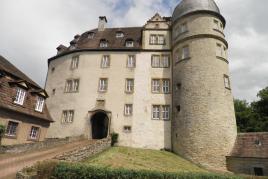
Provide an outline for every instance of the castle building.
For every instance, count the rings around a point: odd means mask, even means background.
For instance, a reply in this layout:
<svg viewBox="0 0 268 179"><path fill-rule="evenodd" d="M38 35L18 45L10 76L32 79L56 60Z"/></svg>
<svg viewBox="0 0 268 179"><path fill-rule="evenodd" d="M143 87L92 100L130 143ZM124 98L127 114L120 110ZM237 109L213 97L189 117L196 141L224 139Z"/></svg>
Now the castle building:
<svg viewBox="0 0 268 179"><path fill-rule="evenodd" d="M57 48L58 54L48 60L48 71L46 85L46 90L50 96L47 102L50 113L55 121L48 130L48 137L55 137L59 138L82 135L89 138L98 139L105 138L109 134L113 132L119 133L119 145L142 148L159 149L169 149L197 164L210 168L222 170L226 169L226 156L232 151L237 135L232 94L229 75L229 59L227 55L228 45L224 34L225 20L216 4L213 0L183 0L175 9L172 17L163 17L158 14L154 16L141 27L107 28L107 19L103 16L99 18L99 24L97 29L90 30L80 35L76 35L68 47L61 45Z"/></svg>

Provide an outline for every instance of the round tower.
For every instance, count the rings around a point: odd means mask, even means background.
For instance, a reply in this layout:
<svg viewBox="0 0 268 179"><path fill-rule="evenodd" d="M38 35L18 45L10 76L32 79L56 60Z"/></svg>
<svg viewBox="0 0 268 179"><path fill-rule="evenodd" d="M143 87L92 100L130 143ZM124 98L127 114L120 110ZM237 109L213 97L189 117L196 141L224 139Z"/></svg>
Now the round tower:
<svg viewBox="0 0 268 179"><path fill-rule="evenodd" d="M229 77L229 71L227 53L228 45L223 31L225 26L225 19L220 13L219 9L213 0L182 0L180 4L175 8L172 18L173 68L173 110L172 135L173 151L198 164L208 168L220 170L226 170L226 156L230 153L235 141L237 133L232 94Z"/></svg>

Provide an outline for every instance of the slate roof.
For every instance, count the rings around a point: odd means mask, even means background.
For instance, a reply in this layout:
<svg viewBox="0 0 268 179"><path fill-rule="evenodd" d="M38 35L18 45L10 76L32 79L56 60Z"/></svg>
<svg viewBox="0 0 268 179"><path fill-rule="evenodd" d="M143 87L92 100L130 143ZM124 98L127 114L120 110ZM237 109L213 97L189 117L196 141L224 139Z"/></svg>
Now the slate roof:
<svg viewBox="0 0 268 179"><path fill-rule="evenodd" d="M34 82L27 76L2 56L0 56L0 73L5 72L0 77L0 113L3 109L7 110L22 114L31 116L40 119L44 120L48 122L53 122L53 121L49 113L46 105L44 105L44 107L43 112L39 112L35 111L36 99L36 94L41 93L47 93L41 87ZM23 106L19 105L17 105L13 102L16 95L16 85L21 84L19 83L25 82L28 87L29 85L29 89L27 90L25 100Z"/></svg>
<svg viewBox="0 0 268 179"><path fill-rule="evenodd" d="M41 87L33 81L27 76L12 64L6 59L2 56L0 54L0 70L4 71L18 78L19 79L27 81L27 82L36 87L41 89Z"/></svg>
<svg viewBox="0 0 268 179"><path fill-rule="evenodd" d="M71 44L68 48L64 48L61 44L59 47L63 50L55 56L49 59L48 62L60 56L70 53L74 51L85 50L103 50L101 51L110 50L141 50L142 48L142 33L143 27L128 27L126 28L107 28L106 27L104 31L98 31L98 29L94 29L86 32L80 35L76 35L74 39L69 43ZM133 40L134 43L134 47L126 47L125 43L129 40ZM100 44L101 40L106 40L108 43L108 47L100 47ZM120 38L116 38L116 33L119 32L123 32L124 36L124 37ZM90 34L94 33L93 38L89 38ZM71 45L76 46L73 50Z"/></svg>
<svg viewBox="0 0 268 179"><path fill-rule="evenodd" d="M242 133L238 134L235 145L230 155L232 157L254 158L268 158L268 131L267 133L263 132L264 133Z"/></svg>

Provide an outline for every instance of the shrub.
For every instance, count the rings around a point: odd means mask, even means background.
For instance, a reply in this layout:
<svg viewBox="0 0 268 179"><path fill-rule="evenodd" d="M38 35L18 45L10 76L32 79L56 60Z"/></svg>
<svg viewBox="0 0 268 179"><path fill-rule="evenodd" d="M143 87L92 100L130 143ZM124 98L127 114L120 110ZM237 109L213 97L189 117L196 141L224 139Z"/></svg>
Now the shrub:
<svg viewBox="0 0 268 179"><path fill-rule="evenodd" d="M82 164L78 164L72 163L74 164L66 163L59 163L53 171L54 171L52 177L52 178L63 179L83 179L87 178L92 179L90 178L97 179L130 179L128 178L137 179L152 179L150 178L157 179L241 179L241 177L230 175L219 175L215 174L197 173L168 173L153 171L136 171L124 169L118 169L100 168L86 165Z"/></svg>
<svg viewBox="0 0 268 179"><path fill-rule="evenodd" d="M117 133L112 133L111 136L111 145L114 146L114 144L118 142L118 140L119 134Z"/></svg>
<svg viewBox="0 0 268 179"><path fill-rule="evenodd" d="M6 130L5 126L0 124L0 146L1 144L2 138L4 135Z"/></svg>
<svg viewBox="0 0 268 179"><path fill-rule="evenodd" d="M54 170L58 164L60 162L56 161L50 160L49 161L45 161L39 162L34 166L37 172L38 179L44 179L51 178L49 177L53 174Z"/></svg>

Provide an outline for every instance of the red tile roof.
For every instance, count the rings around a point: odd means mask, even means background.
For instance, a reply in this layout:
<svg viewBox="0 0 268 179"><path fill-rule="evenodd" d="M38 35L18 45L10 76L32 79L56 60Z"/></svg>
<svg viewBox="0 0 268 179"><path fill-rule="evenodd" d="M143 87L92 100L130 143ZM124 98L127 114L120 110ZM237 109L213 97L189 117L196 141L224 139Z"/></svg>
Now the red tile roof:
<svg viewBox="0 0 268 179"><path fill-rule="evenodd" d="M235 157L254 158L268 158L268 132L266 132L261 133L242 133L238 134L235 145L230 155L231 157Z"/></svg>

